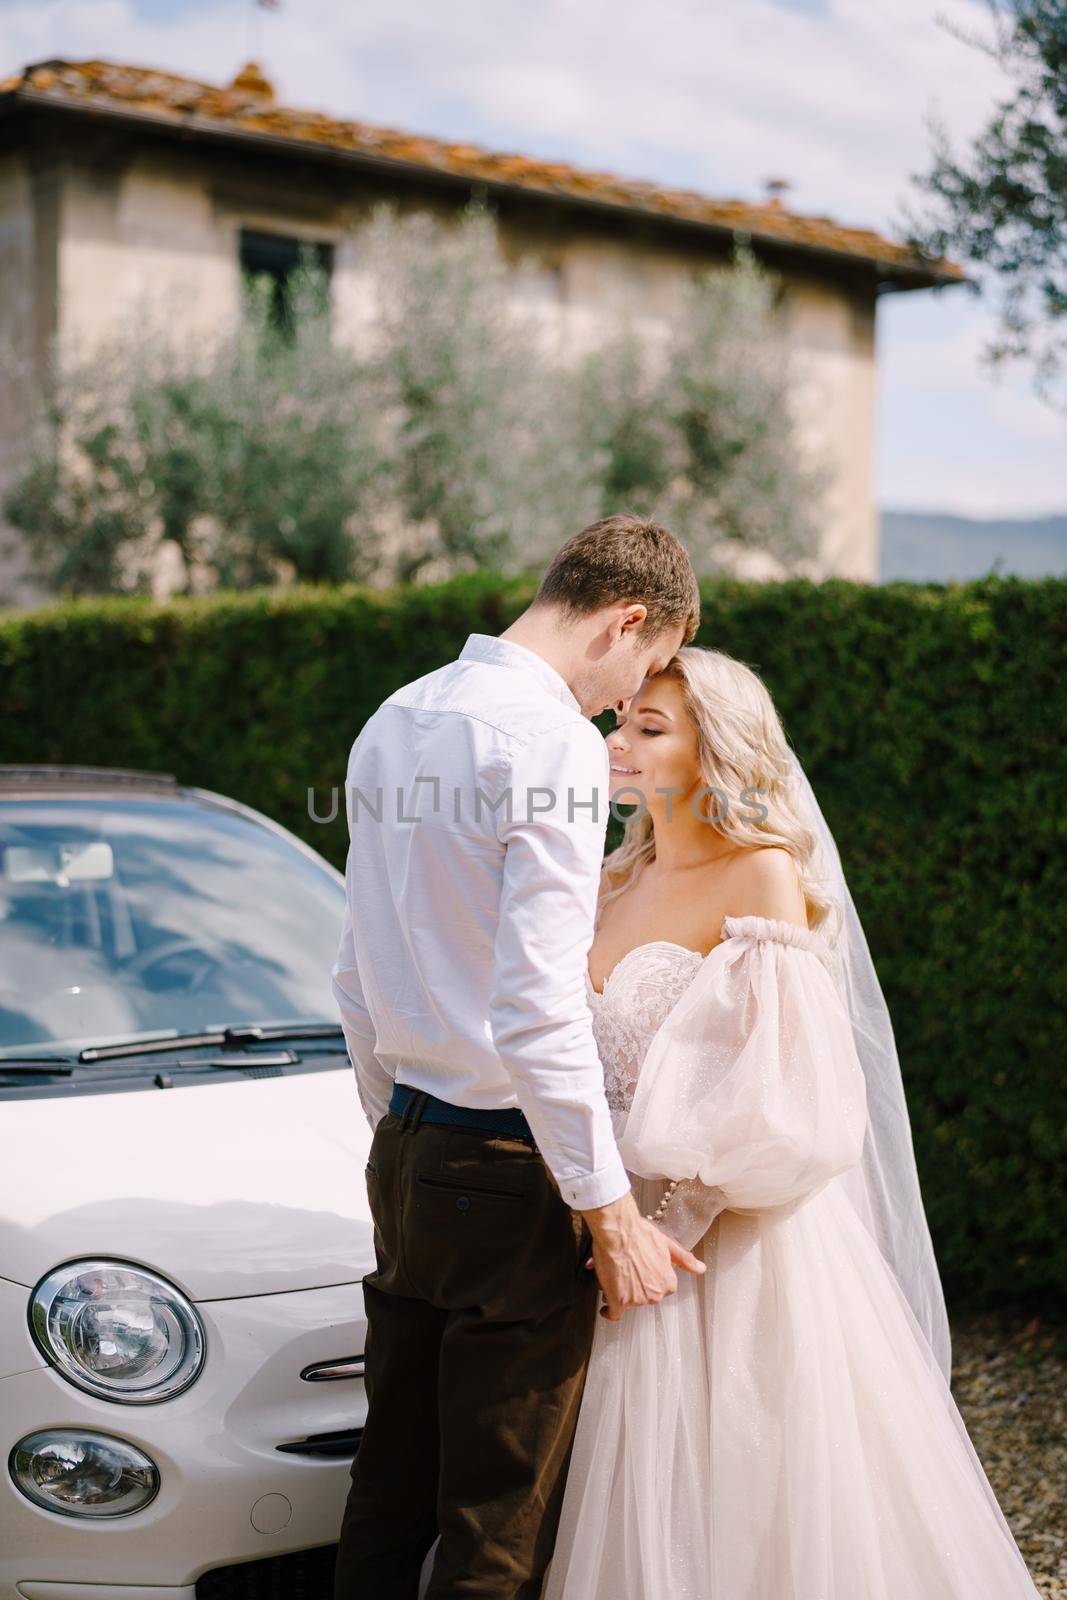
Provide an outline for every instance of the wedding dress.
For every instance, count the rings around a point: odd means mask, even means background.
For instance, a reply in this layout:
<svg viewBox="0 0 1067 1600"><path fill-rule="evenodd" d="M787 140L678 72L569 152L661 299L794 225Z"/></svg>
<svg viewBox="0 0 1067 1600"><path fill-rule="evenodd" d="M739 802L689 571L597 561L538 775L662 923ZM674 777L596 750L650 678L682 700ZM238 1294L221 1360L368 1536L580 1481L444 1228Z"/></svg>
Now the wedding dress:
<svg viewBox="0 0 1067 1600"><path fill-rule="evenodd" d="M657 1305L630 1309L615 1323L598 1316L555 1547L540 1600L1036 1600L1037 1593L953 1401L946 1378L893 1272L843 1188L861 1156L868 1113L865 1082L847 1013L831 978L823 936L786 920L728 916L709 956L660 939L637 947L619 961L598 995L587 978L588 995L619 1149L647 1171L688 1172L665 1209L663 1225L707 1264L703 1276L677 1271L678 1290ZM632 1175L641 1213L654 1211L665 1191L665 1179Z"/></svg>

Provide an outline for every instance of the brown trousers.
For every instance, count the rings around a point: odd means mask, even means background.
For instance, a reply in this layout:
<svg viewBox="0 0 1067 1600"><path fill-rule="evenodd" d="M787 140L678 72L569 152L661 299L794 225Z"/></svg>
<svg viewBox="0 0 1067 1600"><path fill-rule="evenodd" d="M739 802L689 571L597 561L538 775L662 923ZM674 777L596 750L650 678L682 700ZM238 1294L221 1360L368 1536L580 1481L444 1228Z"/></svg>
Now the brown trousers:
<svg viewBox="0 0 1067 1600"><path fill-rule="evenodd" d="M365 1278L367 1423L353 1463L335 1570L334 1600L416 1600L421 1567L435 1537L442 1535L424 1600L538 1600L553 1548L596 1318L599 1291L595 1273L584 1266L592 1241L583 1217L566 1204L536 1147L519 1137L419 1121L420 1096L403 1117L389 1111L376 1126L366 1169L377 1269Z"/></svg>

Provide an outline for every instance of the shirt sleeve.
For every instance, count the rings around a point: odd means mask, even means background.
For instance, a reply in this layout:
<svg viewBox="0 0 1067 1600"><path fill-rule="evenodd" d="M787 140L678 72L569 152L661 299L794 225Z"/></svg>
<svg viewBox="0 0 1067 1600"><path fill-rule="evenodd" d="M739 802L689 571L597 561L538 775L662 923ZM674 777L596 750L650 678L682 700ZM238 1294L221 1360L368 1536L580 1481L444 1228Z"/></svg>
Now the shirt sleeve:
<svg viewBox="0 0 1067 1600"><path fill-rule="evenodd" d="M393 1087L393 1078L378 1060L375 1052L376 1032L365 1002L354 946L350 897L346 888L346 900L342 928L337 955L331 971L332 988L339 1010L349 1056L354 1069L360 1101L372 1131L387 1111Z"/></svg>
<svg viewBox="0 0 1067 1600"><path fill-rule="evenodd" d="M608 811L609 754L597 728L583 719L537 735L516 750L506 770L511 806L498 811L498 838L506 846L490 1005L491 1034L541 1153L566 1202L578 1211L598 1208L624 1196L632 1188L615 1142L586 991L587 954L592 941Z"/></svg>

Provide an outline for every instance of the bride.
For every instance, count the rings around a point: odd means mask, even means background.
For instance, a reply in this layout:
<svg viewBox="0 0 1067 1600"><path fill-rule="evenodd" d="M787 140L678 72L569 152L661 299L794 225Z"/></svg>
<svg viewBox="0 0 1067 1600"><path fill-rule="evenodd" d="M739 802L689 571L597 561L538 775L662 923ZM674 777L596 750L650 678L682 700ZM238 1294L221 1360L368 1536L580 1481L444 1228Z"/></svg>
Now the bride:
<svg viewBox="0 0 1067 1600"><path fill-rule="evenodd" d="M949 1392L950 1345L943 1295L921 1201L901 1078L888 1014L831 835L763 684L747 666L715 650L687 647L639 691L609 738L613 799L638 806L605 866L586 986L619 1145L641 1209L707 1263L704 1275L680 1274L676 1293L596 1326L554 1553L540 1600L1035 1600L1036 1591Z"/></svg>

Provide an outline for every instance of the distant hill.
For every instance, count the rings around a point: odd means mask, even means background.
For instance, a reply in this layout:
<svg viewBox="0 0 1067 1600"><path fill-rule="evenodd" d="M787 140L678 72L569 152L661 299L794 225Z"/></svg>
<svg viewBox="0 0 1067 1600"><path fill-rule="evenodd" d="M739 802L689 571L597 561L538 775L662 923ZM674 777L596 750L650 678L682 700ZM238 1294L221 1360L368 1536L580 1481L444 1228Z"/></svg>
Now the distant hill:
<svg viewBox="0 0 1067 1600"><path fill-rule="evenodd" d="M1033 519L982 520L939 513L882 511L881 516L881 551L880 576L882 583L899 579L940 582L969 580L995 571L1029 578L1067 574L1067 514Z"/></svg>

